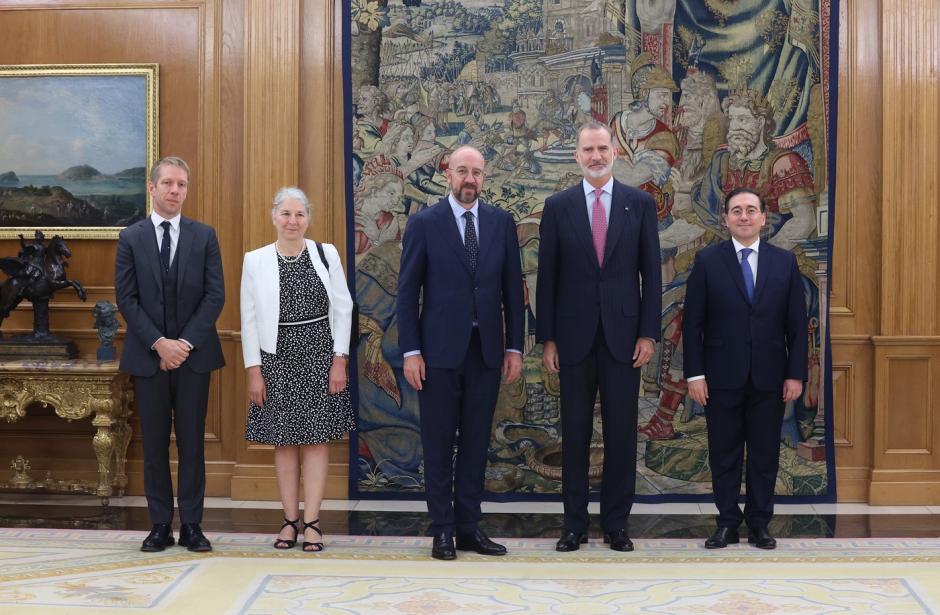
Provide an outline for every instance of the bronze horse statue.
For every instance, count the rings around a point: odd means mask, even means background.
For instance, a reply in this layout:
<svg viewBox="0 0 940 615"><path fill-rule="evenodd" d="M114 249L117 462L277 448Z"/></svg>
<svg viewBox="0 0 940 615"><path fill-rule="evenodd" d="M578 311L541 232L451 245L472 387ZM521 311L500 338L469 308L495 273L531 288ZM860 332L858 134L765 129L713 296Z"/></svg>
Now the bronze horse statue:
<svg viewBox="0 0 940 615"><path fill-rule="evenodd" d="M10 277L0 285L0 325L24 298L33 304L34 316L33 338L50 339L48 303L55 291L68 287L73 287L82 301L86 301L86 291L78 281L66 277L65 272L71 252L61 235L54 236L47 245L43 244L44 236L41 231L36 231L36 239L28 244L20 234L21 249L17 258L0 258L0 268Z"/></svg>

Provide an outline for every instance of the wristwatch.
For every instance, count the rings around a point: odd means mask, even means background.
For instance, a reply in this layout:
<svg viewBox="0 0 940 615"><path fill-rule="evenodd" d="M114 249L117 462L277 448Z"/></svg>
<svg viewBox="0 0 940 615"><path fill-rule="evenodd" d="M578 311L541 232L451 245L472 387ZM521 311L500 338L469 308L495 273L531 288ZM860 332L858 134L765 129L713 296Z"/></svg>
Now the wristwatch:
<svg viewBox="0 0 940 615"><path fill-rule="evenodd" d="M343 353L339 352L335 352L334 355L335 357L344 358L348 358L348 354Z"/></svg>

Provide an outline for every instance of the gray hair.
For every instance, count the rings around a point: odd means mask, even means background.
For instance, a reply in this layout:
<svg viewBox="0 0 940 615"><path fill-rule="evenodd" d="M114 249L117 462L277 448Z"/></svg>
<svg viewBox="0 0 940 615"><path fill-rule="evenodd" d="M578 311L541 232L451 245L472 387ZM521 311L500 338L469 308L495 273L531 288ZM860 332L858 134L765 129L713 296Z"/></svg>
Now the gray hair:
<svg viewBox="0 0 940 615"><path fill-rule="evenodd" d="M582 133L588 130L601 130L607 133L610 138L611 142L613 142L613 134L610 126L606 124L593 119L590 119L583 123L578 130L576 144L580 142L580 137Z"/></svg>
<svg viewBox="0 0 940 615"><path fill-rule="evenodd" d="M174 156L167 156L160 159L153 164L150 171L149 178L151 183L156 184L159 178L160 172L160 168L164 166L175 166L181 168L187 173L187 182L191 174L190 168L186 162L181 158Z"/></svg>
<svg viewBox="0 0 940 615"><path fill-rule="evenodd" d="M276 213L281 204L288 199L294 199L300 201L303 205L308 218L311 216L311 206L308 198L302 190L293 186L280 188L273 199L272 216Z"/></svg>

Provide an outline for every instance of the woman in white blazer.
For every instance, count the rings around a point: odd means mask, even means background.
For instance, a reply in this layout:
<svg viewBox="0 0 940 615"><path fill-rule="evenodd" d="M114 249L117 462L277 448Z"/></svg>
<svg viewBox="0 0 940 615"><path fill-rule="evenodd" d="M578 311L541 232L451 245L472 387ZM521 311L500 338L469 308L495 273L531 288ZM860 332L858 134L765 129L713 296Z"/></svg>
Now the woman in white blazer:
<svg viewBox="0 0 940 615"><path fill-rule="evenodd" d="M323 535L319 525L319 511L324 492L328 468L328 442L342 437L356 426L348 389L347 365L353 304L336 247L304 238L310 219L310 204L305 194L296 187L279 189L273 203L272 216L278 241L245 254L241 282L241 334L249 400L246 439L275 446L275 467L285 520L273 547L281 550L294 547L302 530L304 551L322 551ZM297 528L300 517L298 491L301 462L303 467L304 530Z"/></svg>

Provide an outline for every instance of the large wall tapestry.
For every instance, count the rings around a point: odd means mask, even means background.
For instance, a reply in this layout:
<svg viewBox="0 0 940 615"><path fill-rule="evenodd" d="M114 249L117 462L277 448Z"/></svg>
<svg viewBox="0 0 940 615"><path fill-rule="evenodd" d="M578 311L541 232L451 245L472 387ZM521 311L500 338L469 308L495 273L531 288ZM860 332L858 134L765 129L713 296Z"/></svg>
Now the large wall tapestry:
<svg viewBox="0 0 940 615"><path fill-rule="evenodd" d="M662 342L642 376L636 493L649 499L709 499L710 489L704 411L688 397L682 374L682 322L685 285L696 250L728 236L720 215L724 194L743 185L760 191L770 208L765 240L797 254L809 317L809 382L801 399L788 405L780 438L781 464L776 493L810 499L835 498L827 358L827 309L832 195L835 91L830 43L835 32L835 0L353 0L347 4L347 78L352 219L350 254L361 311L357 357L359 432L354 436L350 474L351 497L423 497L418 398L403 377L395 309L401 242L409 216L439 200L448 191L444 174L450 150L468 143L485 153L487 176L483 199L512 213L517 223L527 302L524 378L501 390L493 428L486 483L491 498L557 497L560 492L560 425L557 376L542 371L541 346L534 341L540 216L546 196L581 180L573 155L577 126L591 117L611 125L620 151L614 176L653 195L657 205L662 253ZM599 482L603 456L598 410L591 476Z"/></svg>

